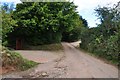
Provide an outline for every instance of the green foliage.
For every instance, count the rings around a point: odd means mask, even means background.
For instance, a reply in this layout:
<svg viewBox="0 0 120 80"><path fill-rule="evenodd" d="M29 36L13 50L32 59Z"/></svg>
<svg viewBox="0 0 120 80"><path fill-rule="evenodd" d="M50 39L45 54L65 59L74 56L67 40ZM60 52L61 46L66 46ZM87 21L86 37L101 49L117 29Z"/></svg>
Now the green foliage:
<svg viewBox="0 0 120 80"><path fill-rule="evenodd" d="M100 35L96 34L101 32L96 30L98 29L97 28L99 27L95 28L92 29L94 29L93 32L94 33L89 33L91 32L90 29L83 35L82 36L81 41L82 39L82 43L80 45L81 48L86 50L100 57L102 57L112 61L116 62L117 65L118 63L118 54L119 56L118 49L119 51L118 46L118 34L112 35L108 38L108 36L106 40L106 37L102 35L102 32Z"/></svg>
<svg viewBox="0 0 120 80"><path fill-rule="evenodd" d="M30 61L26 59L25 58L21 64L19 64L19 69L23 71L33 67L39 64L33 61Z"/></svg>
<svg viewBox="0 0 120 80"><path fill-rule="evenodd" d="M13 30L13 26L17 26L16 23L16 21L12 19L12 14L13 6L12 8L13 4L9 5L10 4L4 4L1 6L2 20L2 44L5 46L9 45L8 44L8 39L7 41L8 35L8 34L12 32ZM9 8L9 6L10 6L10 7Z"/></svg>
<svg viewBox="0 0 120 80"><path fill-rule="evenodd" d="M76 11L76 6L71 2L58 2L54 3L50 2L28 2L26 3L24 2L20 4L17 4L16 9L14 12L14 16L13 16L15 20L17 20L18 27L14 27L14 31L12 32L15 34L10 34L15 37L19 37L25 40L26 42L31 43L33 44L31 45L37 45L44 44L57 43L61 42L62 36L63 36L62 33L64 32L68 32L72 30L76 25L77 27L79 23L79 16Z"/></svg>
<svg viewBox="0 0 120 80"><path fill-rule="evenodd" d="M88 24L86 20L81 17L83 16L80 16L80 20L81 20L83 25L85 26L83 27L88 27Z"/></svg>
<svg viewBox="0 0 120 80"><path fill-rule="evenodd" d="M100 6L97 10L96 8L96 11L101 21L101 24L98 25L98 27L87 29L84 31L83 32L81 36L82 44L81 42L80 47L100 57L106 58L107 59L116 64L120 63L118 62L119 48L118 49L119 43L119 34L120 36L119 32L120 26L119 27L120 23L120 19L117 18L120 17L119 12L119 11L118 7L120 6L118 2L118 4L115 8L103 7L101 8Z"/></svg>
<svg viewBox="0 0 120 80"><path fill-rule="evenodd" d="M63 32L63 35L62 40L65 41L69 42L78 41L80 39L81 31L81 27L77 27L72 30L68 32Z"/></svg>
<svg viewBox="0 0 120 80"><path fill-rule="evenodd" d="M48 44L55 43L60 43L61 42L62 34L59 32L41 32L41 33L34 35L33 33L33 36L29 36L24 40L27 41L28 44L33 45L37 45L35 46L40 45Z"/></svg>
<svg viewBox="0 0 120 80"><path fill-rule="evenodd" d="M63 36L62 40L65 41L71 42L80 40L81 35L85 28L86 30L88 28L87 21L86 20L82 18L82 16L79 17L81 18L77 19L79 20L74 22L76 22L76 26L74 26L74 27L71 31L67 31L63 32Z"/></svg>
<svg viewBox="0 0 120 80"><path fill-rule="evenodd" d="M81 27L86 26L87 26L87 21L80 16L78 14L76 11L77 6L75 6L73 2L54 2L56 3L48 2L23 2L19 4L18 3L15 10L13 12L13 6L12 4L10 8L8 4L4 4L2 8L3 18L3 28L2 32L3 40L2 38L3 44L3 45L15 47L16 42L15 44L17 38L21 39L24 43L22 44L39 45L55 43L60 43L62 39L66 41L75 41L79 40L81 31Z"/></svg>

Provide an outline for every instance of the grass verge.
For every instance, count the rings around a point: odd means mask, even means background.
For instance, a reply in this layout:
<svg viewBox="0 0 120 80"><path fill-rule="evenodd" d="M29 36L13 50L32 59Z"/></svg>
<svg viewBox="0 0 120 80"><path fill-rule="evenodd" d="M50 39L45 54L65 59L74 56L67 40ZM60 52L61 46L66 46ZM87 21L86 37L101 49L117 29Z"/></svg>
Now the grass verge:
<svg viewBox="0 0 120 80"><path fill-rule="evenodd" d="M2 56L2 69L3 67L5 71L6 70L8 69L7 73L8 72L12 71L11 70L10 68L14 68L15 72L16 70L23 71L33 67L37 65L38 63L31 61L28 60L23 58L20 54L9 50L7 48L3 47L2 50L1 54Z"/></svg>
<svg viewBox="0 0 120 80"><path fill-rule="evenodd" d="M54 44L50 44L44 45L34 46L30 46L30 45L23 49L34 50L40 50L53 51L63 50L62 44L60 43L56 43Z"/></svg>

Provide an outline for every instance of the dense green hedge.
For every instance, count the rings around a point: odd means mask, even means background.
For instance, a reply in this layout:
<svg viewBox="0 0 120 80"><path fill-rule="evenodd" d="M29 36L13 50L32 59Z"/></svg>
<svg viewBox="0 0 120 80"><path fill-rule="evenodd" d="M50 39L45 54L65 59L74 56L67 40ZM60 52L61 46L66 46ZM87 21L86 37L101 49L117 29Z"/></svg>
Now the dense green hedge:
<svg viewBox="0 0 120 80"><path fill-rule="evenodd" d="M99 27L95 27L97 28L92 28L85 31L84 34L83 33L81 37L82 43L80 44L80 48L81 48L90 52L100 57L102 57L112 61L114 63L118 63L118 54L119 56L118 49L119 51L118 46L118 33L117 33L113 35L107 36L107 37L102 34L104 33L100 31L103 30Z"/></svg>

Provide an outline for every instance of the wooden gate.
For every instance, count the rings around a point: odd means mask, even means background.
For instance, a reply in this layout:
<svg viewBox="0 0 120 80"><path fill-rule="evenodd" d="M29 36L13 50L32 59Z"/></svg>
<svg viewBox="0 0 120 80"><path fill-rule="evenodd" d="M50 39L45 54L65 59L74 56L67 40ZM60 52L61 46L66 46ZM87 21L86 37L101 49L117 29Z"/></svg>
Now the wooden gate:
<svg viewBox="0 0 120 80"><path fill-rule="evenodd" d="M22 49L22 40L19 38L17 38L16 41L16 50L18 50Z"/></svg>

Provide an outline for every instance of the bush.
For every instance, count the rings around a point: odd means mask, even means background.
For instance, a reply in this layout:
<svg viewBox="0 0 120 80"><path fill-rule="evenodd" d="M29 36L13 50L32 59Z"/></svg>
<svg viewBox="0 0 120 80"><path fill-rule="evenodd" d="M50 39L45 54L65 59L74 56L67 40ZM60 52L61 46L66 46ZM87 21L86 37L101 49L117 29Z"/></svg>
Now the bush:
<svg viewBox="0 0 120 80"><path fill-rule="evenodd" d="M119 51L118 46L118 35L117 33L113 35L107 36L107 38L104 36L103 36L101 32L100 33L101 28L97 27L96 28L90 29L87 30L81 38L82 42L80 46L81 48L86 50L100 57L106 58L106 59L111 61L116 64L118 64L118 54L119 56L118 49ZM100 34L97 34L98 33Z"/></svg>
<svg viewBox="0 0 120 80"><path fill-rule="evenodd" d="M25 43L26 41L28 45L33 45L33 46L37 45L35 46L40 45L49 44L60 43L61 42L62 34L59 32L44 32L41 34L37 34L32 36L28 36L25 40ZM38 35L39 35L39 36L38 37Z"/></svg>

